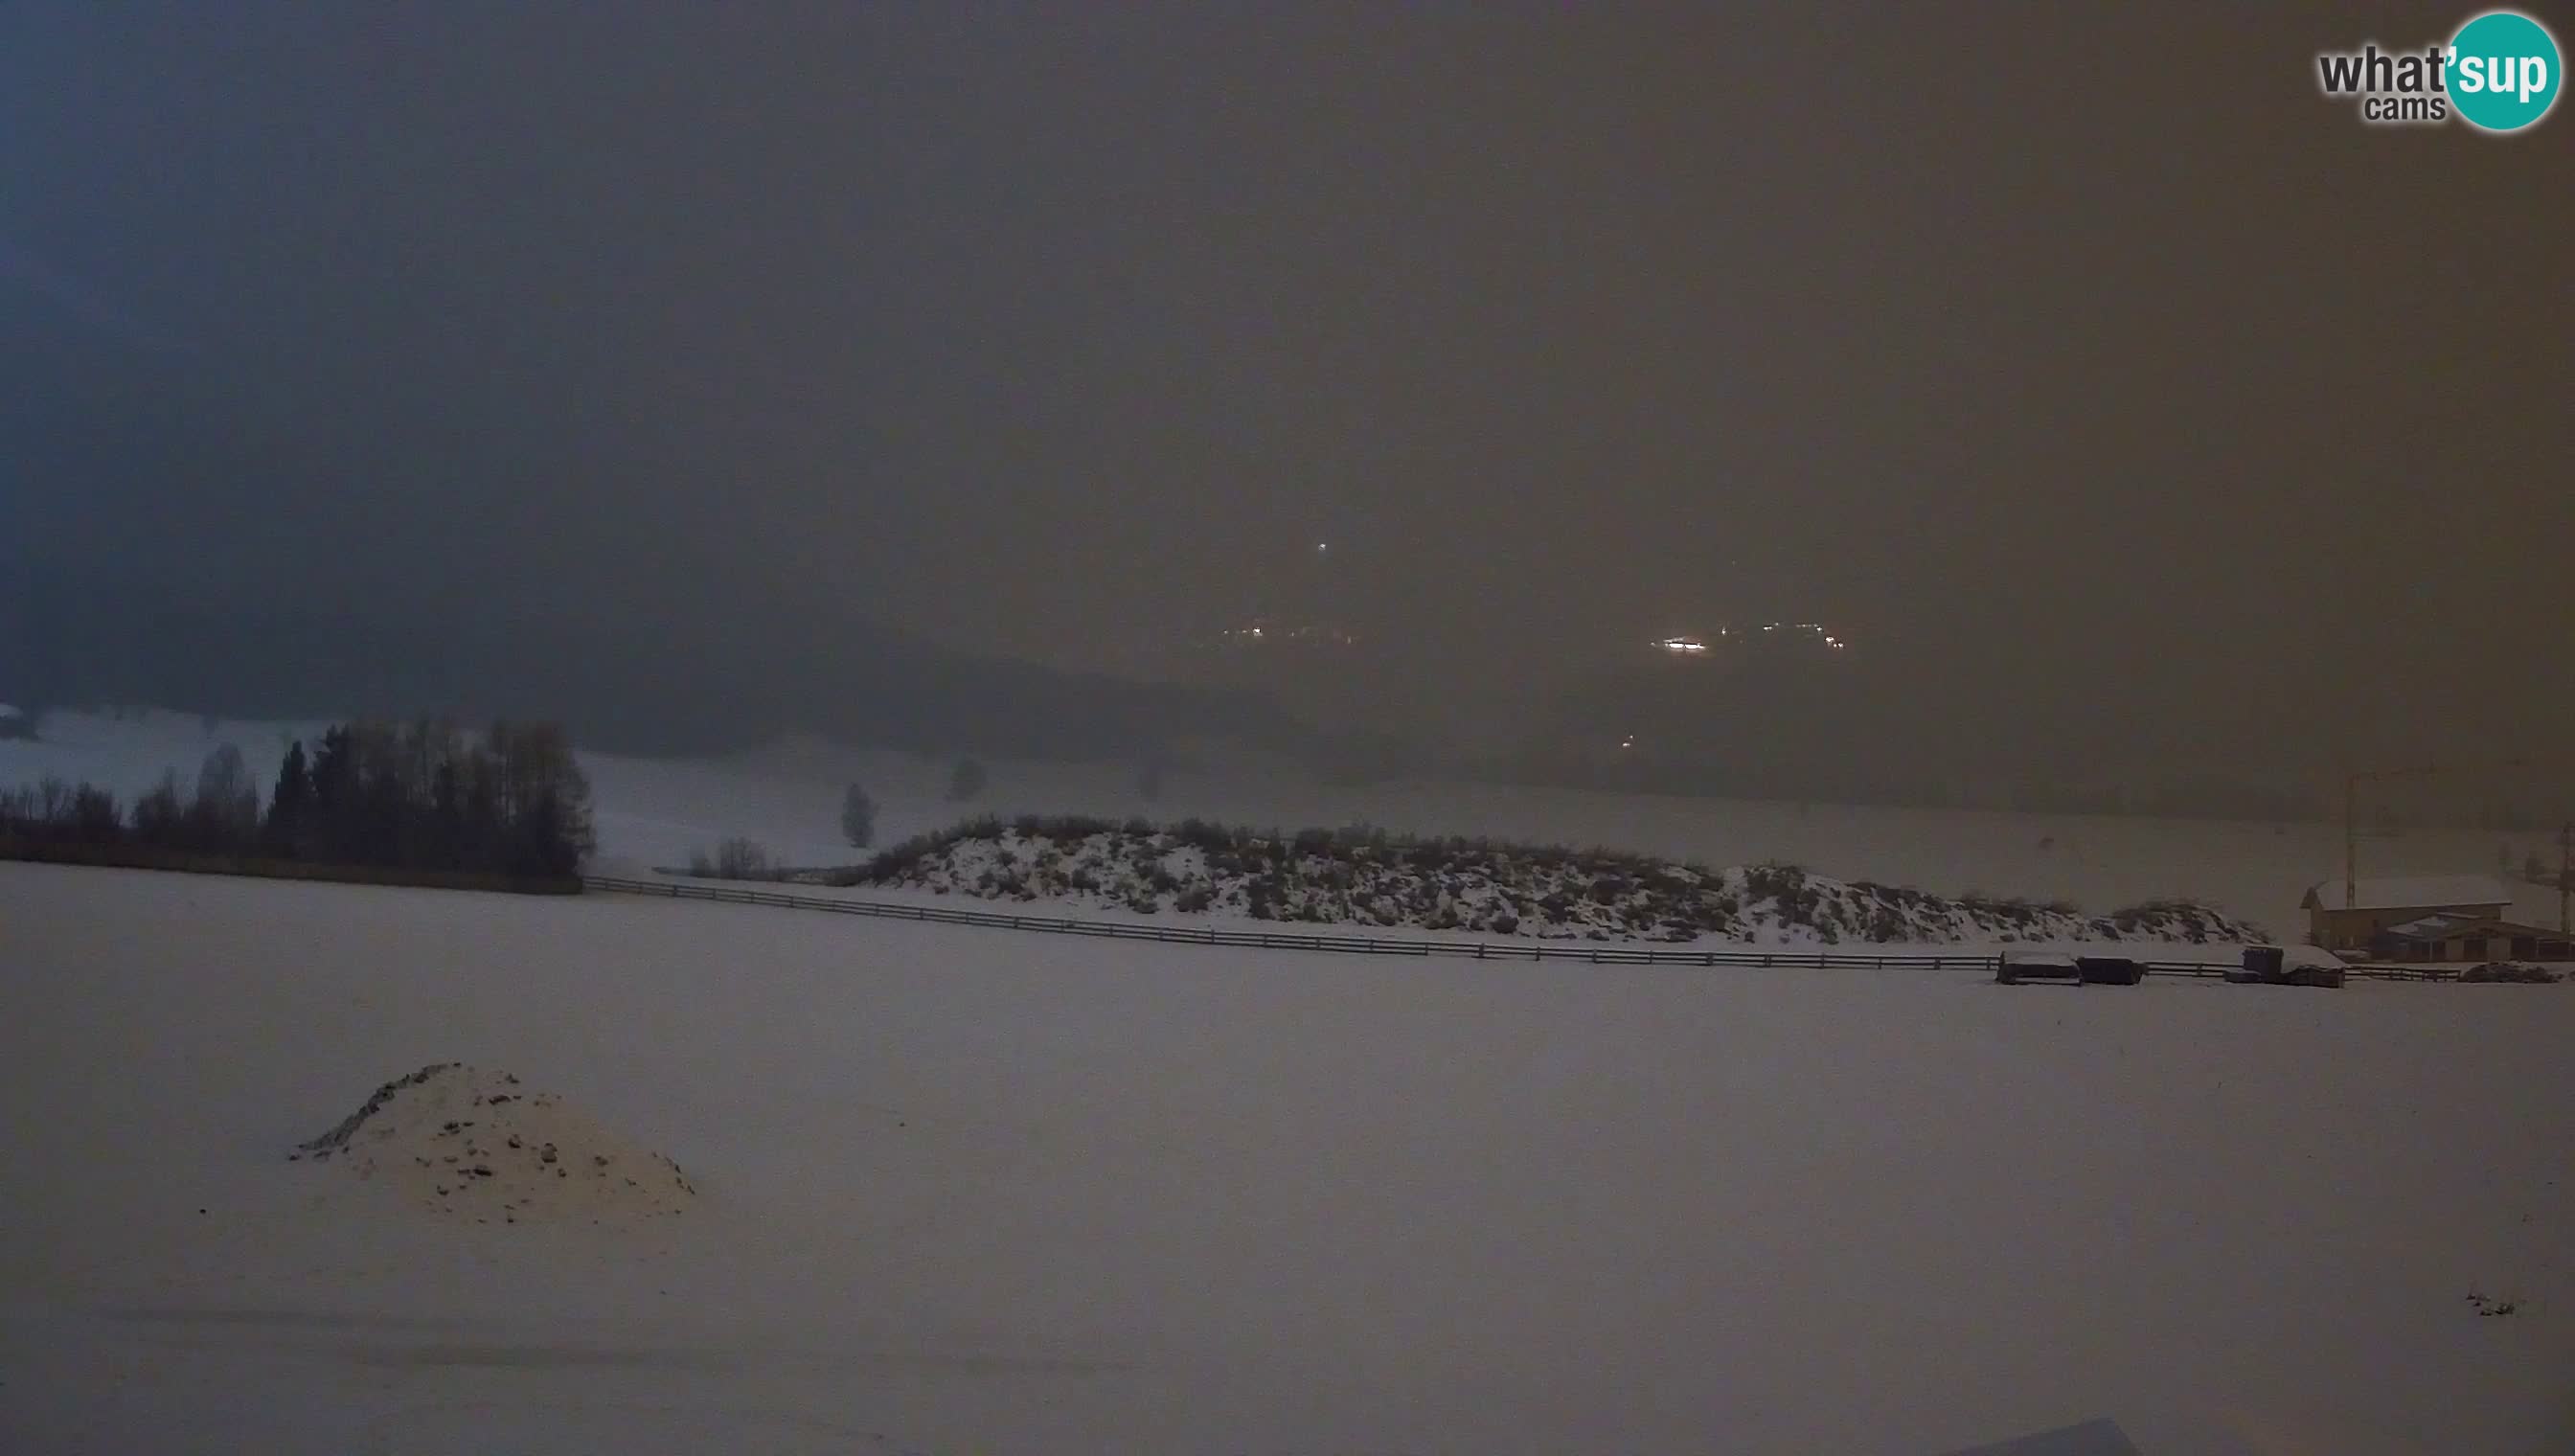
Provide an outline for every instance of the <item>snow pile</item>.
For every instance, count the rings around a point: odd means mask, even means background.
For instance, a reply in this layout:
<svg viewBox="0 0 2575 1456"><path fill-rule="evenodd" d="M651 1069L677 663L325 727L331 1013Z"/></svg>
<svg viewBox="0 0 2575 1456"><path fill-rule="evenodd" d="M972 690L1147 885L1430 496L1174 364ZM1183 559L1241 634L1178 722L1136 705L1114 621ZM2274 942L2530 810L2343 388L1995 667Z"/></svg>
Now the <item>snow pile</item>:
<svg viewBox="0 0 2575 1456"><path fill-rule="evenodd" d="M679 1214L696 1192L677 1164L612 1132L551 1093L529 1092L515 1075L454 1063L434 1063L379 1088L362 1107L328 1131L301 1144L292 1157L335 1162L418 1207L449 1217L485 1223L536 1221L619 1223Z"/></svg>
<svg viewBox="0 0 2575 1456"><path fill-rule="evenodd" d="M1011 823L982 819L896 847L830 882L1112 907L1142 914L1211 912L1265 919L1558 938L1682 941L1721 939L1761 943L2129 941L2237 942L2266 939L2258 927L2200 904L2162 900L2102 915L2017 900L1939 896L1912 889L1812 875L1793 865L1767 864L1721 869L1624 853L1462 838L1407 839L1372 829L1255 831L1191 820L1175 825L1029 816Z"/></svg>

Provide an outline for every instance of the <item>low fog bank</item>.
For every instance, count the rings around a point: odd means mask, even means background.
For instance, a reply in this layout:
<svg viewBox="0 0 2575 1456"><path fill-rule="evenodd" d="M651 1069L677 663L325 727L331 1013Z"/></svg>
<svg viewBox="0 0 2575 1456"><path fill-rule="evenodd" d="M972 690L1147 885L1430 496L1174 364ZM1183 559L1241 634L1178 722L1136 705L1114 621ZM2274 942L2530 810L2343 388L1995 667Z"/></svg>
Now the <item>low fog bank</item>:
<svg viewBox="0 0 2575 1456"><path fill-rule="evenodd" d="M289 720L430 713L476 722L499 716L561 720L585 745L610 751L664 755L717 754L755 747L801 729L859 743L920 750L964 750L1046 758L1133 758L1160 755L1177 739L1216 737L1286 752L1321 751L1323 737L1261 697L1239 691L1136 683L948 652L859 626L783 609L756 627L717 627L691 620L677 602L669 619L594 626L571 620L500 621L469 611L398 612L367 604L192 598L143 586L83 587L23 580L0 621L0 699L31 709L52 705L147 704L232 719Z"/></svg>
<svg viewBox="0 0 2575 1456"><path fill-rule="evenodd" d="M1850 660L1620 665L1560 684L1538 674L1444 692L1422 669L1359 661L1328 696L1286 674L1276 684L1148 682L956 653L806 605L760 610L751 624L706 619L677 603L666 617L598 616L573 599L558 616L503 618L466 603L375 602L27 575L0 589L0 701L24 708L145 704L229 720L295 721L430 714L472 723L500 717L562 721L587 749L663 757L728 755L805 733L860 747L1124 764L1182 763L1203 752L1276 758L1338 783L1446 779L1724 798L2276 820L2339 818L2345 768L2441 768L2366 784L2358 808L2371 823L2552 827L2572 809L2562 762L2506 733L2486 747L2407 734L2405 722L2303 710L2292 701L2162 692L2114 681L2026 686L2005 695L1963 685L1923 684Z"/></svg>

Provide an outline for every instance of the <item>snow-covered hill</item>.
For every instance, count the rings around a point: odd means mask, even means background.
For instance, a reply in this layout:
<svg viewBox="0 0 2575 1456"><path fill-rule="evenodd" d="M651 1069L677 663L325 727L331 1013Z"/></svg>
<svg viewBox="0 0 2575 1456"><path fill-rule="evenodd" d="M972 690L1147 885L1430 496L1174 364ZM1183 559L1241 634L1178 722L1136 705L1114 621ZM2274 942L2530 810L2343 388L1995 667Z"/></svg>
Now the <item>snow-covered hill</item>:
<svg viewBox="0 0 2575 1456"><path fill-rule="evenodd" d="M2168 900L2090 916L2069 905L1936 895L1909 888L1827 878L1781 863L1720 869L1623 853L1461 838L1408 839L1365 827L1285 833L1186 820L1177 824L1031 816L1008 822L986 817L906 842L830 882L1116 908L1142 913L1219 913L1266 919L1559 938L1676 941L1723 939L1763 943L2133 941L2239 942L2266 938L2260 928L2207 906Z"/></svg>

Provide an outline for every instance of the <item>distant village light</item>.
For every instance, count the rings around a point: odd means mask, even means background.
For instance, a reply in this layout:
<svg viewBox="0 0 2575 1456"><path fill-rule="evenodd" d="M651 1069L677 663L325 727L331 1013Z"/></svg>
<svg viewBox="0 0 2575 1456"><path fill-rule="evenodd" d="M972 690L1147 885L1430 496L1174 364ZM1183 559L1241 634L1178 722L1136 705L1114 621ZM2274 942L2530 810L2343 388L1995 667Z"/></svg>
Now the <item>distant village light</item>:
<svg viewBox="0 0 2575 1456"><path fill-rule="evenodd" d="M1850 646L1846 640L1816 623L1775 623L1761 624L1758 630L1765 634L1785 631L1800 635L1837 652ZM1655 640L1650 644L1654 649L1676 656L1695 656L1708 654L1713 650L1706 639L1692 636L1673 636ZM1747 628L1740 633L1729 626L1721 626L1715 630L1715 638L1724 639L1749 635L1754 630Z"/></svg>

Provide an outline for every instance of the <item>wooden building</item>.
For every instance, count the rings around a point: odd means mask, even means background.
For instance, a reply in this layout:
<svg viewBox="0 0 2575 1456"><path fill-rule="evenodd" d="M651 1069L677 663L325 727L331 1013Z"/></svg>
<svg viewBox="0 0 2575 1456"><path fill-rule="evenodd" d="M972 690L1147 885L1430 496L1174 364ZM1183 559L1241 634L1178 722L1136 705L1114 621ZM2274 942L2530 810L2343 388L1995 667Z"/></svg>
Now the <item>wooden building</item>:
<svg viewBox="0 0 2575 1456"><path fill-rule="evenodd" d="M2366 950L2374 936L2386 928L2440 914L2476 919L2500 919L2513 896L2501 883L2483 876L2418 876L2360 879L2347 906L2345 884L2339 879L2312 885L2300 903L2310 916L2309 942L2333 951Z"/></svg>
<svg viewBox="0 0 2575 1456"><path fill-rule="evenodd" d="M2412 962L2559 961L2575 959L2575 948L2566 932L2484 916L2437 914L2383 928L2371 936L2368 948L2375 959Z"/></svg>

